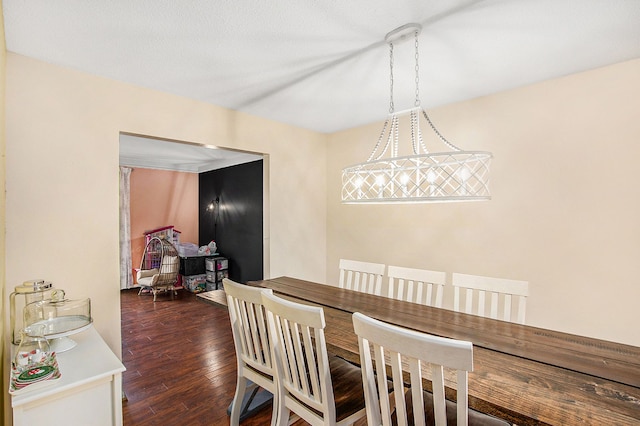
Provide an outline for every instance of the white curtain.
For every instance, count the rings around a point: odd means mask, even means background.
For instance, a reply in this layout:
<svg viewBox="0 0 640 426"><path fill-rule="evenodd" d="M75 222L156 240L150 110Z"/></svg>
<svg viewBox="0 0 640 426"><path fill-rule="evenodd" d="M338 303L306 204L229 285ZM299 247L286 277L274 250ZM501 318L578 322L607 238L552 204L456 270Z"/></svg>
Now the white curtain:
<svg viewBox="0 0 640 426"><path fill-rule="evenodd" d="M127 289L133 286L131 247L130 216L130 176L132 169L125 167L120 167L119 192L120 219L119 223L120 249L120 289Z"/></svg>

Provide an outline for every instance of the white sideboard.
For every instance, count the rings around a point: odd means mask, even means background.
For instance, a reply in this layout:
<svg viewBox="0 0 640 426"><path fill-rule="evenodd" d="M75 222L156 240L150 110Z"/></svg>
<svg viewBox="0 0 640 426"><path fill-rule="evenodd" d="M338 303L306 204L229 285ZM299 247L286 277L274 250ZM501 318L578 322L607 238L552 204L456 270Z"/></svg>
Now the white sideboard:
<svg viewBox="0 0 640 426"><path fill-rule="evenodd" d="M122 425L122 373L126 368L110 349L95 329L92 327L85 331L70 337L77 342L77 347L62 353L56 354L62 378L49 385L12 396L13 422L14 426L46 425L81 425L85 426Z"/></svg>

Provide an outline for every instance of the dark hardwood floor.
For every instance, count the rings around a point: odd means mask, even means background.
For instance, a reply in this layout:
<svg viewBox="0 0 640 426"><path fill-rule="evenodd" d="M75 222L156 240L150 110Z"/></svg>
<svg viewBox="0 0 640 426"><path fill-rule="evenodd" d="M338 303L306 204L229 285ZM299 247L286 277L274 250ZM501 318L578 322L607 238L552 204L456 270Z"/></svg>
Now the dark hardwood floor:
<svg viewBox="0 0 640 426"><path fill-rule="evenodd" d="M187 290L179 290L176 298L172 300L169 295L159 294L154 304L152 295L138 295L136 289L121 291L123 362L127 370L123 373L123 386L127 399L123 404L123 418L125 426L144 425L182 426L201 425L229 425L227 409L234 395L236 379L236 358L227 310L201 300ZM269 425L271 417L271 406L240 423L244 425Z"/></svg>

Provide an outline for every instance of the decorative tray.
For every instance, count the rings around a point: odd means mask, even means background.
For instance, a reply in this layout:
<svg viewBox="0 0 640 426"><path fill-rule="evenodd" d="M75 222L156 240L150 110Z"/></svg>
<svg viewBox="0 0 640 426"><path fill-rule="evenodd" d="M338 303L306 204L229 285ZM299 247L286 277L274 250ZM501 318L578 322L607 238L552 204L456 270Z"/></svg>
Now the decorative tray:
<svg viewBox="0 0 640 426"><path fill-rule="evenodd" d="M56 382L61 376L55 352L51 352L41 362L25 367L19 367L12 363L10 384L9 387L9 393L13 395L20 394L24 392L36 389Z"/></svg>

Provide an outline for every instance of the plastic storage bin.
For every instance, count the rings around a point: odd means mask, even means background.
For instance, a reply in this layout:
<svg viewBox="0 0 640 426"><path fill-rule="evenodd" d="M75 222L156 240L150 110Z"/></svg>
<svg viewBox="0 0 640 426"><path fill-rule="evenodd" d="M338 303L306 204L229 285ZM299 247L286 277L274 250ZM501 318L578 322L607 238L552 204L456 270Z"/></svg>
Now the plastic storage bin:
<svg viewBox="0 0 640 426"><path fill-rule="evenodd" d="M189 291L194 293L198 293L206 290L206 274L198 274L200 275L182 276L182 283L183 287Z"/></svg>
<svg viewBox="0 0 640 426"><path fill-rule="evenodd" d="M201 256L194 256L192 257L180 257L180 274L186 276L205 274L205 257Z"/></svg>

